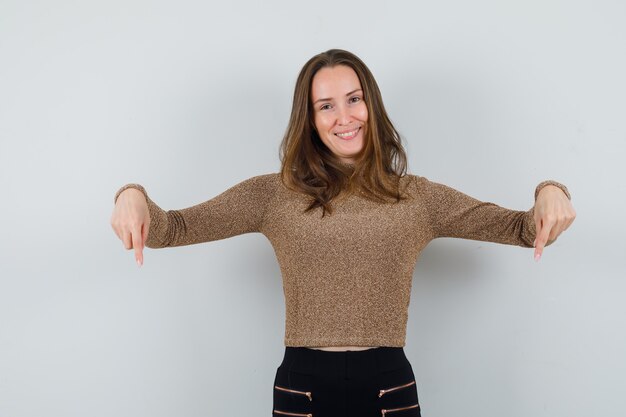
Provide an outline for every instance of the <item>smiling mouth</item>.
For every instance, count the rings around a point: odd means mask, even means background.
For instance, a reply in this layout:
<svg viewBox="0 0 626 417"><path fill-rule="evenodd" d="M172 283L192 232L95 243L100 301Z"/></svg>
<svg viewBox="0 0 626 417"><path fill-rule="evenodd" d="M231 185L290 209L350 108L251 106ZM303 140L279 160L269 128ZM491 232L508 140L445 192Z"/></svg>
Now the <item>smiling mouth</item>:
<svg viewBox="0 0 626 417"><path fill-rule="evenodd" d="M340 133L336 133L334 134L342 139L351 139L355 137L361 128L362 127L359 127L351 131Z"/></svg>

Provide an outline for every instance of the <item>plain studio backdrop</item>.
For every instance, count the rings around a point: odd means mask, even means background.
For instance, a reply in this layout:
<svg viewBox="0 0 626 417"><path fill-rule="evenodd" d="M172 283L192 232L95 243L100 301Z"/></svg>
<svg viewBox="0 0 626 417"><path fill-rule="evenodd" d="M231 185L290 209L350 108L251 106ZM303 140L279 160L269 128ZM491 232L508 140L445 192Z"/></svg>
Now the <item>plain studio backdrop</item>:
<svg viewBox="0 0 626 417"><path fill-rule="evenodd" d="M138 181L163 209L179 209L205 201L250 176L279 171L278 148L287 124L297 72L310 57L329 48L349 49L364 60L378 81L389 114L402 136L409 158L409 172L449 185L476 198L520 211L532 208L534 187L544 179L556 179L569 187L578 219L535 263L532 249L461 239L436 239L423 251L415 269L405 351L415 370L423 417L523 417L622 416L626 407L625 205L626 109L626 6L622 0L548 1L337 2L251 1L0 1L0 168L2 235L0 239L0 417L178 417L270 415L274 374L282 358L285 315L281 276L272 246L261 233L184 247L144 251L145 264L141 269L110 227L114 193L124 184Z"/></svg>

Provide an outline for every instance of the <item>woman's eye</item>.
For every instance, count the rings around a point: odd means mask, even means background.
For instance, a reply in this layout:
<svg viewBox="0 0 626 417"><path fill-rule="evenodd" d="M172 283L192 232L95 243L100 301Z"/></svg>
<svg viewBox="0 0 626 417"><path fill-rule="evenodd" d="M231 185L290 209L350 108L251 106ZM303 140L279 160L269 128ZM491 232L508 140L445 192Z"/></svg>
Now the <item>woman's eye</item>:
<svg viewBox="0 0 626 417"><path fill-rule="evenodd" d="M325 110L329 108L330 108L330 104L326 104L322 106L321 105L320 110Z"/></svg>
<svg viewBox="0 0 626 417"><path fill-rule="evenodd" d="M357 102L361 100L361 98L357 96L351 98L352 102Z"/></svg>

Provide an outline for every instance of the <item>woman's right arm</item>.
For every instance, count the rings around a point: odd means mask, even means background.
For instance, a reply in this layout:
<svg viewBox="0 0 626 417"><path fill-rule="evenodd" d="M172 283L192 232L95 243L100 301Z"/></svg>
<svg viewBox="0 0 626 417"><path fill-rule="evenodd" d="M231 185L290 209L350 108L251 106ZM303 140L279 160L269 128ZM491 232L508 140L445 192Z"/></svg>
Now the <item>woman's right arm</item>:
<svg viewBox="0 0 626 417"><path fill-rule="evenodd" d="M138 184L127 184L118 190L114 199L116 206L112 220L113 227L127 249L131 249L128 244L137 242L151 248L174 247L218 240L246 233L260 232L268 205L276 190L276 185L280 180L277 174L263 174L241 181L220 194L202 203L183 209L165 211L152 201L143 187ZM143 261L141 249L136 256L140 263Z"/></svg>

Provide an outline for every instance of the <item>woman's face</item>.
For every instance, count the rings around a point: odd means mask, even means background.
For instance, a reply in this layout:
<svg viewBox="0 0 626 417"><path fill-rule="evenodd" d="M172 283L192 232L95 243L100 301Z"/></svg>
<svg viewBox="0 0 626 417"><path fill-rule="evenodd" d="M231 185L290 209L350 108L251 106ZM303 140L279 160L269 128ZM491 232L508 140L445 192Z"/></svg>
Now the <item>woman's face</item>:
<svg viewBox="0 0 626 417"><path fill-rule="evenodd" d="M324 67L315 74L312 81L311 98L313 109L315 127L323 143L344 162L354 162L352 156L362 149L367 126L368 112L360 82L356 73L351 67L344 65L338 65L333 67Z"/></svg>

